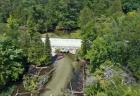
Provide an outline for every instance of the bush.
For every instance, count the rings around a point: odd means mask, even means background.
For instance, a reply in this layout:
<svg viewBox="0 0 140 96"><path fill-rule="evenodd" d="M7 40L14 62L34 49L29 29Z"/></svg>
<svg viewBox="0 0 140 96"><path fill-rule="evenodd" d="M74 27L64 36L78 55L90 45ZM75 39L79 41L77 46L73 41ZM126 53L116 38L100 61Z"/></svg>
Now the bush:
<svg viewBox="0 0 140 96"><path fill-rule="evenodd" d="M23 50L21 49L19 49L15 46L14 46L9 38L3 37L2 39L1 37L0 44L0 86L2 86L6 84L7 82L11 81L15 81L20 78L19 77L22 73L23 75L24 70L24 66L26 62L26 59L24 55L23 54Z"/></svg>

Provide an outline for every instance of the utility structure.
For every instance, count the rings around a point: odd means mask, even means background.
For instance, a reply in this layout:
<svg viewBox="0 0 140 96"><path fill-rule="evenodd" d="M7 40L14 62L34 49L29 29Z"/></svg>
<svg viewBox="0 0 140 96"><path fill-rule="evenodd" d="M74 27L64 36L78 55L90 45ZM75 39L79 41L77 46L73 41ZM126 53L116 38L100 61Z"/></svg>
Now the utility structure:
<svg viewBox="0 0 140 96"><path fill-rule="evenodd" d="M50 41L52 52L53 57L56 53L56 50L60 50L62 52L69 52L73 54L75 54L77 49L79 49L81 47L82 41L81 39L69 39L55 38L51 38L49 39ZM45 38L43 37L41 38L43 42L45 42Z"/></svg>

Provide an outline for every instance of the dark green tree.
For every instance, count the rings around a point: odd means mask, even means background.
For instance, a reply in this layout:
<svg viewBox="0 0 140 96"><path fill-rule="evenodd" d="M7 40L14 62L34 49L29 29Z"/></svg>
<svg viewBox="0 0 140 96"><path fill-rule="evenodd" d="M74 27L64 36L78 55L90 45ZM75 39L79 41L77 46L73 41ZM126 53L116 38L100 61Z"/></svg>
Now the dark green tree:
<svg viewBox="0 0 140 96"><path fill-rule="evenodd" d="M30 45L28 49L28 59L30 63L38 66L42 65L46 65L51 64L51 50L49 38L50 37L46 36L46 39L44 44L41 40L41 34L36 32L35 34L34 32L32 39L31 37Z"/></svg>
<svg viewBox="0 0 140 96"><path fill-rule="evenodd" d="M79 25L81 29L81 33L82 43L81 49L83 57L85 54L86 56L87 51L90 49L92 41L96 38L96 31L93 29L95 28L94 25L94 16L93 18L94 15L92 11L87 7L84 7L82 11L81 9L79 20Z"/></svg>
<svg viewBox="0 0 140 96"><path fill-rule="evenodd" d="M140 8L139 4L140 6L140 1L138 0L122 0L122 8L124 13L126 13L130 12L134 10L138 10Z"/></svg>
<svg viewBox="0 0 140 96"><path fill-rule="evenodd" d="M46 58L44 61L45 61L44 64L51 64L52 62L52 57L51 50L50 41L47 33L45 37L46 38L44 48L44 54Z"/></svg>
<svg viewBox="0 0 140 96"><path fill-rule="evenodd" d="M30 40L30 45L28 49L28 56L27 54L28 58L28 61L32 64L37 65L41 65L41 63L42 59L41 61L43 50L43 44L41 40L41 35L39 33L35 32L33 35L29 35L32 36Z"/></svg>
<svg viewBox="0 0 140 96"><path fill-rule="evenodd" d="M24 55L23 56L23 51L22 49L18 49L17 47L12 44L12 40L8 38L4 37L1 37L0 44L0 52L1 50L0 55L0 88L8 82L11 81L17 81L15 80L19 79L19 75L23 74L24 70L24 66L26 62L26 59Z"/></svg>
<svg viewBox="0 0 140 96"><path fill-rule="evenodd" d="M63 29L69 31L73 30L74 29L78 28L78 23L77 25L78 18L82 4L79 0L62 0L60 1L59 10L59 16L58 29Z"/></svg>

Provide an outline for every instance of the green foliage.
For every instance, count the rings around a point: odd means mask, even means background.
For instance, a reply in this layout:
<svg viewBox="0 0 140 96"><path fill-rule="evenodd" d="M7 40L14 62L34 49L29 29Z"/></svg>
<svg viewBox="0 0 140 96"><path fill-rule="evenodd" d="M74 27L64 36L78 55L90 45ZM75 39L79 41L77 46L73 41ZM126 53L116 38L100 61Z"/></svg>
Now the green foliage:
<svg viewBox="0 0 140 96"><path fill-rule="evenodd" d="M42 50L43 44L40 38L40 34L39 33L35 33L35 35L34 33L32 37L29 38L31 38L30 41L27 55L28 57L28 61L33 64L39 64L40 66L40 59L42 55Z"/></svg>
<svg viewBox="0 0 140 96"><path fill-rule="evenodd" d="M130 15L118 17L115 21L115 19L104 18L100 17L99 20L101 21L96 21L95 24L92 24L93 26L96 25L96 26L92 28L96 30L92 30L89 34L96 32L97 38L93 39L91 39L91 43L92 41L93 43L89 44L91 47L88 46L86 51L90 51L87 53L89 54L85 54L88 59L90 59L91 63L94 65L94 69L108 59L110 59L114 64L118 64L117 63L124 65L122 66L126 66L131 58L139 56L139 46L138 48L139 42L139 28L138 26L139 22L139 18L136 16L139 16L139 13L134 13L131 15L130 13ZM87 40L90 40L89 35L83 34L81 35L84 35ZM132 20L133 18L133 23L131 20L130 22L130 18ZM94 37L95 33L94 35L90 35ZM84 40L86 39L82 38L84 42ZM85 42L83 45L86 44ZM81 51L85 51L86 50L83 50ZM88 33L87 31L86 33ZM89 31L89 28L88 29ZM92 46L91 45L92 44Z"/></svg>
<svg viewBox="0 0 140 96"><path fill-rule="evenodd" d="M122 10L121 0L87 0L86 4L91 10L92 8L93 13L94 11L94 16L100 16L104 15L109 16L113 14L114 14L115 11L115 14L123 11Z"/></svg>
<svg viewBox="0 0 140 96"><path fill-rule="evenodd" d="M50 41L47 33L45 37L46 41L45 39L44 49L43 54L44 52L44 58L43 63L46 64L51 64L52 62L52 57L51 50Z"/></svg>
<svg viewBox="0 0 140 96"><path fill-rule="evenodd" d="M27 55L28 59L28 60L31 64L40 65L46 65L51 63L51 49L49 39L47 35L46 38L45 45L41 40L41 34L37 33L34 33L32 38L31 39L29 44L30 44L29 48L27 49L28 51Z"/></svg>
<svg viewBox="0 0 140 96"><path fill-rule="evenodd" d="M1 50L0 55L0 86L4 85L9 81L14 81L18 79L20 74L22 74L24 70L24 64L26 60L23 59L25 59L23 54L23 50L22 49L18 49L17 47L12 44L11 40L8 39L10 38L2 38L1 36L0 45L0 52Z"/></svg>
<svg viewBox="0 0 140 96"><path fill-rule="evenodd" d="M90 60L90 69L97 75L102 78L104 67L104 63L108 62L114 66L118 66L130 71L131 75L135 77L138 82L140 79L140 46L139 48L140 42L139 38L140 36L140 13L139 8L140 4L140 0L0 0L0 27L1 31L0 50L0 86L5 84L9 81L14 81L18 79L19 75L23 73L24 69L24 65L23 65L26 61L26 56L28 59L28 63L37 65L38 66L43 65L47 65L51 63L51 51L49 38L46 34L46 39L45 43L42 43L40 33L44 33L50 31L58 30L71 31L79 28L79 33L72 33L69 35L65 35L59 32L59 36L74 37L82 39L82 45L79 54L84 58ZM109 81L105 81L106 89L99 81L96 85L92 85L87 88L87 92L88 96L95 96L93 95L102 96L122 96L120 95L129 96L137 96L139 93L139 89L134 86L127 87L127 86L119 84L115 86ZM28 82L32 84L27 89L31 90L36 88L34 81L29 82ZM113 79L117 84L121 80L117 76L117 79ZM27 81L28 81L29 77L27 77Z"/></svg>
<svg viewBox="0 0 140 96"><path fill-rule="evenodd" d="M116 72L122 72L126 71L130 72L128 74L135 78L138 82L136 83L139 84L140 76L139 78L140 73L140 69L139 65L140 61L139 56L140 58L140 50L139 46L140 42L139 38L140 36L139 28L140 14L138 8L138 6L136 8L136 1L139 6L139 1L137 0L88 0L85 5L80 14L80 26L82 42L81 52L83 57L90 60L89 70L95 75L95 80L96 78L95 84L91 85L86 88L85 93L89 96L138 96L140 91L136 89L140 87L139 86L135 86L135 84L130 85L126 85L122 84L122 77L120 76L116 76L116 75L112 78L108 80L104 79L104 72L106 67L108 66L112 66L112 68L117 68ZM124 13L122 12L126 13L128 14L122 14ZM118 69L121 68L123 69Z"/></svg>
<svg viewBox="0 0 140 96"><path fill-rule="evenodd" d="M11 4L10 0L4 0L0 1L0 20L1 24L3 21L4 23L7 22L7 18L9 17L10 12L12 9L11 8Z"/></svg>
<svg viewBox="0 0 140 96"><path fill-rule="evenodd" d="M16 19L15 19L10 15L8 19L7 20L7 27L10 29L17 29L18 27L18 25Z"/></svg>
<svg viewBox="0 0 140 96"><path fill-rule="evenodd" d="M25 90L32 92L36 92L34 91L38 88L37 87L38 76L30 76L26 75L25 77L24 75L24 79L23 83Z"/></svg>
<svg viewBox="0 0 140 96"><path fill-rule="evenodd" d="M117 14L122 12L127 13L134 10L138 10L140 4L139 0L96 0L59 0L61 1L53 0L49 0L45 1L41 0L31 0L33 1L25 0L2 0L4 1L0 1L0 22L2 22L6 23L8 18L11 16L16 19L17 22L18 20L18 25L23 26L28 26L28 20L30 20L33 24L34 30L40 32L52 31L55 30L56 25L58 29L62 29L65 30L70 31L76 28L79 28L78 24L78 20L79 14L83 6L88 6L93 12L94 10L94 16L108 15L106 16L108 16L112 14Z"/></svg>
<svg viewBox="0 0 140 96"><path fill-rule="evenodd" d="M68 30L69 31L78 27L78 26L77 22L80 11L81 6L82 6L81 2L82 0L81 1L77 0L61 0L60 3L60 7L59 5L60 10L59 13L60 11L59 16L60 20L58 24L59 28L61 28L65 30Z"/></svg>
<svg viewBox="0 0 140 96"><path fill-rule="evenodd" d="M102 64L94 73L95 82L91 85L86 86L85 91L86 95L89 96L139 96L139 90L140 86L135 84L129 85L131 84L125 84L122 82L124 78L121 74L126 72L124 70L119 67L115 65L115 67L112 62L108 61L104 62L106 63L102 63ZM107 78L105 78L105 73L107 69L112 70L112 75L111 75Z"/></svg>
<svg viewBox="0 0 140 96"><path fill-rule="evenodd" d="M103 64L101 63L105 62L106 59L108 54L107 53L107 45L104 39L99 37L98 36L96 40L94 40L93 45L90 51L89 51L87 56L85 56L91 60L91 64L93 64L93 68L95 69L101 65L99 64Z"/></svg>
<svg viewBox="0 0 140 96"><path fill-rule="evenodd" d="M139 80L140 78L140 58L139 60L140 57L139 56L134 59L130 59L128 62L128 66L129 68L132 72L135 77Z"/></svg>
<svg viewBox="0 0 140 96"><path fill-rule="evenodd" d="M80 12L79 23L79 24L81 28L81 37L83 41L82 40L82 44L81 48L82 46L81 50L82 48L82 54L81 52L82 55L86 54L89 49L90 49L92 41L96 38L96 32L94 32L94 20L92 20L93 16L93 12L87 7L84 7L82 11Z"/></svg>
<svg viewBox="0 0 140 96"><path fill-rule="evenodd" d="M59 1L55 0L49 0L45 1L39 0L31 0L33 1L25 0L5 0L4 1L0 1L0 6L1 4L0 11L1 11L0 16L0 22L7 22L7 19L12 16L14 19L15 17L17 22L18 20L18 25L21 26L28 26L28 28L28 29L32 29L33 31L37 31L41 33L43 33L49 31L54 31L56 26L60 29L62 28L62 30L70 31L76 28L78 28L78 17L83 4L82 0L63 0ZM33 25L31 26L28 25Z"/></svg>
<svg viewBox="0 0 140 96"><path fill-rule="evenodd" d="M140 5L140 1L138 0L122 0L123 7L122 5L122 7L124 12L127 13L131 11L136 10L139 8L140 8L139 5Z"/></svg>
<svg viewBox="0 0 140 96"><path fill-rule="evenodd" d="M46 23L45 21L46 25L45 27L47 27L47 30L50 31L54 31L57 24L58 24L59 18L58 19L59 15L59 2L56 0L48 0L46 5L45 6L45 14L47 18Z"/></svg>
<svg viewBox="0 0 140 96"><path fill-rule="evenodd" d="M85 93L87 96L106 96L108 95L103 95L104 94L106 93L102 93L102 95L100 95L99 94L99 92L103 91L98 82L97 84L93 85L89 85L87 88L86 86ZM100 94L101 94L101 93L100 92Z"/></svg>
<svg viewBox="0 0 140 96"><path fill-rule="evenodd" d="M14 85L12 86L10 86L6 88L3 88L5 89L0 92L0 96L11 96L16 86Z"/></svg>

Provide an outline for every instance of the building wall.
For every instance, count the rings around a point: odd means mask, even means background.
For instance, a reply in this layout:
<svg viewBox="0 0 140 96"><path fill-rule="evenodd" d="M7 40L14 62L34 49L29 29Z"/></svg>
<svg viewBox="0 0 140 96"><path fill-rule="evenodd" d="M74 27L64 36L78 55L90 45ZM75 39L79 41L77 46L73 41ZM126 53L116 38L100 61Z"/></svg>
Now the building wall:
<svg viewBox="0 0 140 96"><path fill-rule="evenodd" d="M52 55L56 55L55 54L56 49L60 49L60 51L64 52L68 51L73 54L75 54L77 49L79 49L81 46L82 40L80 39L69 39L55 38L50 38L50 42L52 50ZM46 43L45 42L45 38L41 38L42 42Z"/></svg>

